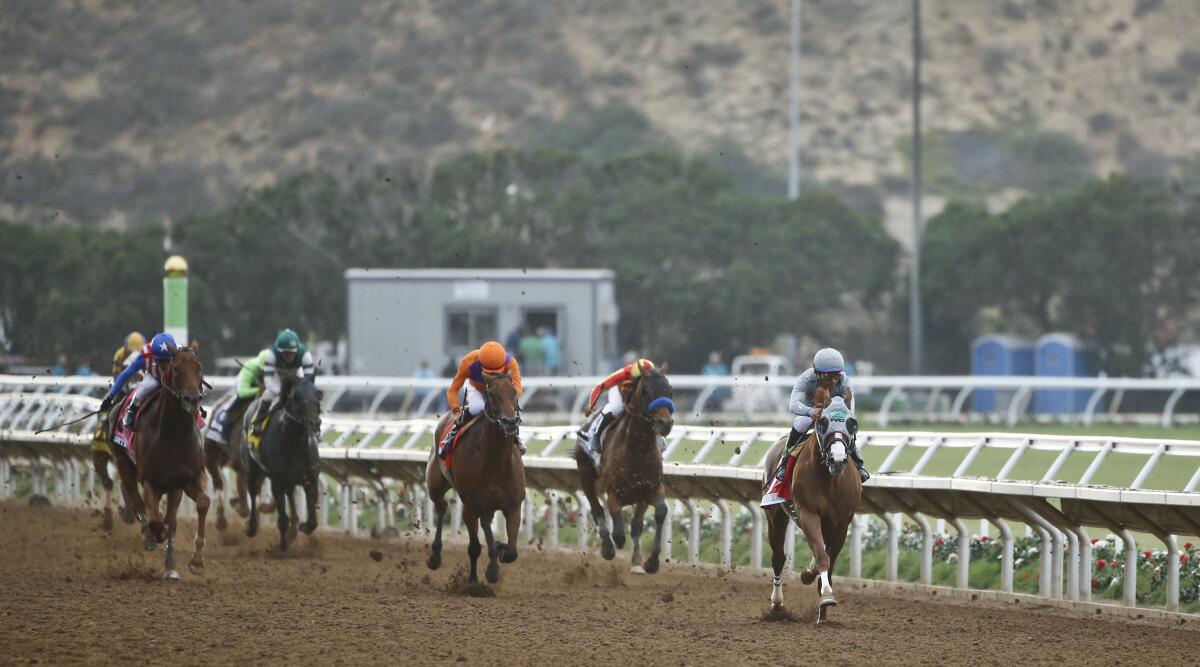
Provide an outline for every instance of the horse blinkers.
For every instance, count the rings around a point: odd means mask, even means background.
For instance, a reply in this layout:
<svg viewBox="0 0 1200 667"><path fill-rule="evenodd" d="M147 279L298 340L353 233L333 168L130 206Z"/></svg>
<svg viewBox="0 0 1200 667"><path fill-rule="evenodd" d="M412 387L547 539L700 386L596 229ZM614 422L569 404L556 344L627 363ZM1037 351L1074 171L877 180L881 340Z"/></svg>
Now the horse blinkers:
<svg viewBox="0 0 1200 667"><path fill-rule="evenodd" d="M854 434L857 430L857 421L852 418L847 421L845 431L841 429L830 431L830 420L823 416L817 421L817 438L822 461L831 476L838 476L844 471L847 465L849 448Z"/></svg>

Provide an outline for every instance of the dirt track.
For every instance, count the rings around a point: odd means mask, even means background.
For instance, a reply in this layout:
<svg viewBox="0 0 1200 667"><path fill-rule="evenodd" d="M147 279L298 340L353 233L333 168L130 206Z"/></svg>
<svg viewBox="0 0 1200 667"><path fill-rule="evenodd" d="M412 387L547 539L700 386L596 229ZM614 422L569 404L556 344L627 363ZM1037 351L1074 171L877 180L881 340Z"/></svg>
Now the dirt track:
<svg viewBox="0 0 1200 667"><path fill-rule="evenodd" d="M475 598L460 593L466 547L450 543L442 570L431 572L424 567L425 542L419 539L376 543L324 534L314 543L301 535L294 556L272 555L273 525L255 540L210 536L207 574L196 578L182 567L191 554L191 529L180 541L181 583L159 582L163 552L143 553L136 529L119 523L111 535L99 528L100 519L86 512L0 504L0 663L124 663L135 661L222 664L248 659L277 663L508 664L596 664L635 660L640 664L800 664L809 662L939 664L1101 663L1180 664L1200 659L1200 631L1155 624L1081 618L1060 612L912 600L843 589L830 626L813 627L815 593L795 581L785 590L798 622L762 622L770 580L757 573L718 573L670 563L657 576L637 577L595 556L547 554L525 546L518 561L505 567L495 598ZM383 552L378 563L368 553Z"/></svg>

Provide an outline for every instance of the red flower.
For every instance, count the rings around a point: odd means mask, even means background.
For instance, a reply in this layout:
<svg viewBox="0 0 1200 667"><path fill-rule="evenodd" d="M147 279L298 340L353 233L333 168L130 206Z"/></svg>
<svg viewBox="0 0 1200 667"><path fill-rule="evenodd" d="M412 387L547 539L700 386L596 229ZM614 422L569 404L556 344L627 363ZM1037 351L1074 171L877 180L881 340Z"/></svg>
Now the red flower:
<svg viewBox="0 0 1200 667"><path fill-rule="evenodd" d="M939 537L935 540L934 544L935 546L939 546L943 544L944 543L943 538Z"/></svg>
<svg viewBox="0 0 1200 667"><path fill-rule="evenodd" d="M1091 544L1095 545L1099 541L1098 538L1094 537L1092 538L1091 539Z"/></svg>
<svg viewBox="0 0 1200 667"><path fill-rule="evenodd" d="M1184 544L1184 548L1189 551L1192 549L1193 545L1192 543L1188 542Z"/></svg>
<svg viewBox="0 0 1200 667"><path fill-rule="evenodd" d="M1143 552L1143 557L1147 559L1153 558L1152 557L1152 552L1149 550L1147 550Z"/></svg>
<svg viewBox="0 0 1200 667"><path fill-rule="evenodd" d="M1029 577L1029 572L1024 572L1023 577L1023 578L1027 580Z"/></svg>
<svg viewBox="0 0 1200 667"><path fill-rule="evenodd" d="M1101 570L1105 569L1106 565L1106 561L1104 559L1100 559L1096 561L1096 568L1097 570Z"/></svg>
<svg viewBox="0 0 1200 667"><path fill-rule="evenodd" d="M1189 561L1189 556L1186 554L1181 554L1180 557L1180 562L1182 565L1186 565Z"/></svg>
<svg viewBox="0 0 1200 667"><path fill-rule="evenodd" d="M986 535L980 537L980 542L987 542L989 539L990 538Z"/></svg>
<svg viewBox="0 0 1200 667"><path fill-rule="evenodd" d="M1099 588L1100 583L1097 578L1092 578L1091 581L1091 587L1094 589Z"/></svg>

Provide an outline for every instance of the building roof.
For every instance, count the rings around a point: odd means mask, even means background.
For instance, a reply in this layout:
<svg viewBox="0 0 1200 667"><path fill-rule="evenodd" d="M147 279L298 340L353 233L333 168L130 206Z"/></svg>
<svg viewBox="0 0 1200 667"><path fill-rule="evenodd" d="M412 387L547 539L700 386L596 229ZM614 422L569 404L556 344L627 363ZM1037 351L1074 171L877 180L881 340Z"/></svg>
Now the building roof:
<svg viewBox="0 0 1200 667"><path fill-rule="evenodd" d="M344 276L348 280L559 280L573 280L590 281L613 280L616 274L610 269L386 269L353 268L345 270Z"/></svg>

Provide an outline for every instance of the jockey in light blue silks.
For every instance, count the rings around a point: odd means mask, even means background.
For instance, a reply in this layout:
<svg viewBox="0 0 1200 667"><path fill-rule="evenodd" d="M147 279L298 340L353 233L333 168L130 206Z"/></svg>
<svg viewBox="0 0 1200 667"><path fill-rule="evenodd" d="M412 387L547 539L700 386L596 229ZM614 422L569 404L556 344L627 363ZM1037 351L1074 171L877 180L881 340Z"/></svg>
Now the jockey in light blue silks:
<svg viewBox="0 0 1200 667"><path fill-rule="evenodd" d="M818 387L824 387L831 397L841 397L849 407L853 410L853 392L844 368L844 361L841 353L832 348L824 348L815 353L813 366L798 378L791 393L789 409L795 416L784 452L791 452L815 421L820 418L823 408L811 406ZM762 507L790 501L790 467L787 463L791 455L784 455L781 460L772 484L762 499ZM870 477L856 448L848 453L854 461L863 483Z"/></svg>

